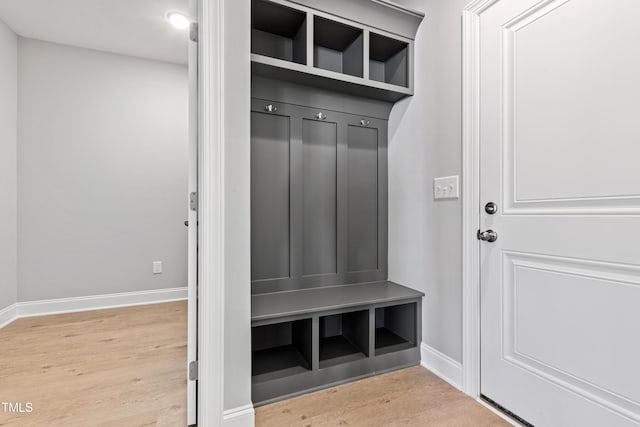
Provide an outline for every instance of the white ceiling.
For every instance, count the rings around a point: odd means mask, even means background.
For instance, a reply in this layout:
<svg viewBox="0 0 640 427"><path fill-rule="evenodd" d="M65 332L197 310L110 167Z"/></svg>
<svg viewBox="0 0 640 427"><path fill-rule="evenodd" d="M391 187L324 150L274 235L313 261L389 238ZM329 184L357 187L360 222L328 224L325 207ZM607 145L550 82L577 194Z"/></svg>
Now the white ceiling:
<svg viewBox="0 0 640 427"><path fill-rule="evenodd" d="M0 18L20 36L69 45L134 56L177 63L186 64L188 55L188 30L177 30L166 21L166 12L172 10L188 13L188 0L0 0Z"/></svg>

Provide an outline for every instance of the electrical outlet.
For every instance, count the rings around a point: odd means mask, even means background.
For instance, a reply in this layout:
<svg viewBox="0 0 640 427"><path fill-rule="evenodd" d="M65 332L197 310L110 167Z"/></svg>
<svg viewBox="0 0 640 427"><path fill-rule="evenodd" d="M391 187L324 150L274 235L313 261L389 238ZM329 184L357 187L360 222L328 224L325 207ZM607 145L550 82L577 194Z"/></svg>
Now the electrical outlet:
<svg viewBox="0 0 640 427"><path fill-rule="evenodd" d="M162 261L153 261L152 264L153 270L153 274L158 274L162 273Z"/></svg>
<svg viewBox="0 0 640 427"><path fill-rule="evenodd" d="M459 199L459 178L458 174L453 176L443 177L434 178L433 191L435 200L446 199Z"/></svg>

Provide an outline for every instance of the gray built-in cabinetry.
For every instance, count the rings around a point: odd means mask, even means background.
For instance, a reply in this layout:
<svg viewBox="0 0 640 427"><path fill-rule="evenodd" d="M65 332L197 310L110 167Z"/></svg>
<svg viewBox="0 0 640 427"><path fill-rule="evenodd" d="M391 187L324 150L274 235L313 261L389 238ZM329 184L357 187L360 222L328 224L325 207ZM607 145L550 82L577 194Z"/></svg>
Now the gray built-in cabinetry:
<svg viewBox="0 0 640 427"><path fill-rule="evenodd" d="M251 57L253 74L271 78L284 79L302 84L393 102L413 94L413 38L423 15L401 9L396 5L383 0L346 0L321 2L313 1L253 0ZM338 15L342 12L352 16L351 20ZM370 22L382 27L369 26L365 23ZM388 23L391 28L385 28Z"/></svg>
<svg viewBox="0 0 640 427"><path fill-rule="evenodd" d="M421 293L387 280L387 122L392 103L413 93L413 36L423 16L383 0L317 1L252 0L251 205L252 347L253 402L258 405L339 383L419 363Z"/></svg>

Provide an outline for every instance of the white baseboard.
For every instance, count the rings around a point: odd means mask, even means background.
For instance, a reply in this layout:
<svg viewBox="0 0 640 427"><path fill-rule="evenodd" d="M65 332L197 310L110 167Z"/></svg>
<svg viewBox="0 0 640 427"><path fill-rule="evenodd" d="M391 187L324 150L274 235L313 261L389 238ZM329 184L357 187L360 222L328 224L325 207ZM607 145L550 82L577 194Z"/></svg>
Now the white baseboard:
<svg viewBox="0 0 640 427"><path fill-rule="evenodd" d="M421 343L421 365L435 374L459 390L462 390L462 365L448 356L431 347L424 343Z"/></svg>
<svg viewBox="0 0 640 427"><path fill-rule="evenodd" d="M18 318L85 311L141 305L161 303L187 299L187 287L182 287L163 289L88 296L24 302L19 302L0 312L0 328Z"/></svg>
<svg viewBox="0 0 640 427"><path fill-rule="evenodd" d="M255 423L255 415L254 408L252 404L248 404L243 406L224 411L223 416L223 427L253 427Z"/></svg>
<svg viewBox="0 0 640 427"><path fill-rule="evenodd" d="M0 311L0 328L5 326L14 321L17 317L17 305L15 303L1 310Z"/></svg>

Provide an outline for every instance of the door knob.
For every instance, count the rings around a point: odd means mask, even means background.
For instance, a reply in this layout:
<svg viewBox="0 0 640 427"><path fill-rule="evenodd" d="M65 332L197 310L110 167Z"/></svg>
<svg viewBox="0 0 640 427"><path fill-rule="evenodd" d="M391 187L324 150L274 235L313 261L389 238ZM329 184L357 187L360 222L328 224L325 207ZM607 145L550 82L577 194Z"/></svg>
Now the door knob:
<svg viewBox="0 0 640 427"><path fill-rule="evenodd" d="M494 230L488 229L490 230L482 231L478 230L477 236L478 240L489 242L495 242L498 238L498 234Z"/></svg>

